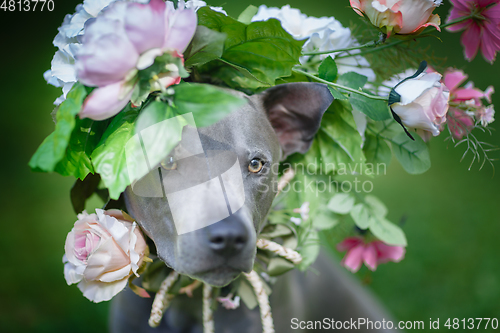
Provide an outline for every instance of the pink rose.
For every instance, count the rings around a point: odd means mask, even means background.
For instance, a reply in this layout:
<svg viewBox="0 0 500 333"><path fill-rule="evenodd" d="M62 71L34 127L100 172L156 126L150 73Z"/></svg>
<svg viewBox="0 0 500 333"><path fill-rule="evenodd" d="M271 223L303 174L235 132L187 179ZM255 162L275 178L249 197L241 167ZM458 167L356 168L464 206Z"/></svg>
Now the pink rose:
<svg viewBox="0 0 500 333"><path fill-rule="evenodd" d="M418 34L426 27L431 25L436 27L439 31L440 18L437 14L432 14L433 10L442 3L442 0L350 0L351 7L360 15L367 16L373 25L381 29L389 36L392 32L399 34Z"/></svg>
<svg viewBox="0 0 500 333"><path fill-rule="evenodd" d="M152 0L147 4L133 3L122 1L113 2L93 20L89 20L86 24L81 46L77 52L75 65L78 80L88 86L97 87L86 100L80 114L81 118L90 118L96 120L102 120L113 116L125 107L130 100L137 85L138 77L137 72L145 69L152 65L157 57L168 53L173 59L182 58L182 54L189 44L195 32L197 24L197 15L192 9L175 9L172 3L159 0ZM155 79L151 78L151 86L153 90L175 84L180 81L179 71L175 64L167 64L163 70Z"/></svg>
<svg viewBox="0 0 500 333"><path fill-rule="evenodd" d="M390 261L397 262L401 261L404 257L405 253L405 248L401 246L391 246L386 244L381 241L375 241L365 244L363 239L359 237L349 237L339 244L337 246L338 251L347 251L347 252L341 263L345 267L349 270L354 273L359 270L363 262L370 270L375 271L378 264L385 263Z"/></svg>
<svg viewBox="0 0 500 333"><path fill-rule="evenodd" d="M400 101L391 105L392 110L400 117L403 124L410 128L431 132L433 136L439 135L442 126L446 121L446 116L449 106L449 99L450 93L446 86L440 82L442 76L438 73L426 73L424 72L414 78L408 79L396 86L395 91L400 97Z"/></svg>
<svg viewBox="0 0 500 333"><path fill-rule="evenodd" d="M127 284L129 278L132 274L136 274L143 261L147 246L146 242L137 224L128 216L117 210L104 211L96 208L96 214L87 214L85 211L78 215L78 219L66 238L65 253L63 257L64 267L64 275L68 285L78 283L78 287L88 299L96 303L109 300L122 290Z"/></svg>

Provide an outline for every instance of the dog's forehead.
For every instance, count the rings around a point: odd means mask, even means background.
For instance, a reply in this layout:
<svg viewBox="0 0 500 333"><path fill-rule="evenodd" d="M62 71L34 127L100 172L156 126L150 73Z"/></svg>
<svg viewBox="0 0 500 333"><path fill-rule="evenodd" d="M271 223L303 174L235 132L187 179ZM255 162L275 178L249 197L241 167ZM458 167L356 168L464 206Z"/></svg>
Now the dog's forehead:
<svg viewBox="0 0 500 333"><path fill-rule="evenodd" d="M279 158L280 147L275 133L260 102L253 98L248 98L247 95L241 94L248 101L245 105L234 111L220 121L210 126L206 127L198 128L199 137L204 151L217 150L230 150L235 152L240 156L245 156L251 159L255 153L260 153L270 159L274 159ZM184 144L183 140L180 144Z"/></svg>

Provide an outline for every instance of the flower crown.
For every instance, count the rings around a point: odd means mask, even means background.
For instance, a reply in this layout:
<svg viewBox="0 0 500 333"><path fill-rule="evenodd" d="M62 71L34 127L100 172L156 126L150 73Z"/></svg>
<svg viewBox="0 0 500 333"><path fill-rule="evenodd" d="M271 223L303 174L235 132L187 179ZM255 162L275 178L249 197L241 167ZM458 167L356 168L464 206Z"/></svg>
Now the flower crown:
<svg viewBox="0 0 500 333"><path fill-rule="evenodd" d="M426 141L445 132L456 145L466 143L474 161L491 162L489 145L479 141L473 133L475 129L488 131L488 124L494 121L494 108L491 104L492 86L482 91L470 82L462 86L468 76L462 71L450 67L442 75L421 59L433 62L413 42L445 27L451 32L465 29L463 37L466 59L471 60L481 50L486 60L493 62L500 47L500 40L488 36L499 36L498 1L452 1L454 6L446 24L441 24L439 16L432 13L442 0L396 1L349 0L352 8L366 20L362 33L355 33L332 17L312 18L289 6L274 8L249 6L235 20L221 8L208 7L204 1L120 0L85 0L72 15L67 15L54 40L57 50L50 69L44 75L47 82L62 89L63 95L55 101L55 130L41 144L28 165L35 171L53 172L77 178L70 197L79 219L65 241L65 276L68 284L76 283L87 298L96 302L110 299L127 285L144 298L149 290L163 297L168 293L187 293L200 284L189 279L179 279L154 256L138 226L125 212L111 209L127 186L144 176L148 170L126 171L126 144L145 123L150 125L191 112L198 127L210 126L246 102L221 88L232 88L252 95L277 84L314 81L327 84L335 100L325 115L309 152L291 156L281 164L281 191L260 235L259 257L254 274L246 277L257 291L277 276L295 267L305 271L318 255L320 238L326 230L335 230L347 238L337 246L339 250L348 252L341 263L355 273L363 263L372 271L381 263L402 260L407 242L401 226L387 220L387 207L373 195L364 195L336 180L340 175L376 175L380 165L387 166L393 155L409 174L419 174L428 170L431 164ZM226 308L238 307L240 297L249 307L266 303L236 282L231 293L219 299ZM153 164L160 163L181 140L173 134L168 140L150 147ZM106 209L89 215L84 211L86 200L95 193L104 200ZM334 178L337 185L334 189L321 190L322 173ZM300 181L300 190L285 191L296 180ZM399 59L392 68L378 59ZM141 287L131 283L140 274L143 278ZM308 165L308 172L297 172L298 164ZM177 130L181 131L185 123L179 123ZM155 309L156 319L163 312Z"/></svg>

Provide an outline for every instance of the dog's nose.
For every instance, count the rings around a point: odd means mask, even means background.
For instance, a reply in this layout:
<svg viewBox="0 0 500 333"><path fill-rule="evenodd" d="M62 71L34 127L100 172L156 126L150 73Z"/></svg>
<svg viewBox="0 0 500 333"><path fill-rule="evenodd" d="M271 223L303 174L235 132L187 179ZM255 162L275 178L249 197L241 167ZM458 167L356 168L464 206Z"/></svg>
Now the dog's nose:
<svg viewBox="0 0 500 333"><path fill-rule="evenodd" d="M233 256L241 251L245 246L248 240L248 232L243 223L234 218L228 218L207 227L208 239L208 244L211 250L220 255L227 257Z"/></svg>

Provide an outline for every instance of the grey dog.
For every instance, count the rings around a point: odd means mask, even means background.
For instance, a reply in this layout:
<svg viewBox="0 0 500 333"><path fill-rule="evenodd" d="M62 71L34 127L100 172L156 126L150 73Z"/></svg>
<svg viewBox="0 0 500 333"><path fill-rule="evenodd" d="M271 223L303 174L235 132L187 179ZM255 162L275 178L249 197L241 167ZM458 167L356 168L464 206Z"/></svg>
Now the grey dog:
<svg viewBox="0 0 500 333"><path fill-rule="evenodd" d="M218 162L199 163L179 158L180 149L175 149L169 158L178 162L168 181L172 188L183 189L205 182L216 174L222 160L239 163L244 190L244 202L241 207L226 218L197 230L180 234L176 230L172 210L165 197L148 197L137 195L130 186L124 194L127 209L155 244L158 257L168 266L180 273L219 287L227 285L241 273L252 271L256 253L256 241L276 194L276 189L269 185L265 192L261 186L274 184L277 178L275 165L291 154L307 152L318 129L323 115L334 99L326 86L316 83L291 83L276 86L252 97L236 91L231 92L247 100L245 105L214 125L197 129L206 160ZM270 298L277 333L305 331L307 321L316 321L317 332L320 321L325 329L332 320L344 322L343 327L353 331L370 332L370 327L357 325L359 319L378 321L391 319L369 292L349 276L324 252L313 266L317 273L304 273L294 270L278 278ZM192 298L182 295L175 298L158 328L149 328L148 323L152 300L139 298L128 289L115 297L112 303L110 322L111 332L202 332L201 296L199 292ZM215 313L215 332L253 333L262 331L258 309L250 310L244 304L235 310L229 310L219 307ZM209 202L211 198L201 191L191 194L181 211L190 211L190 203L201 205L202 210L211 211L221 208ZM187 137L183 135L181 146L190 147ZM220 154L228 151L232 154Z"/></svg>

